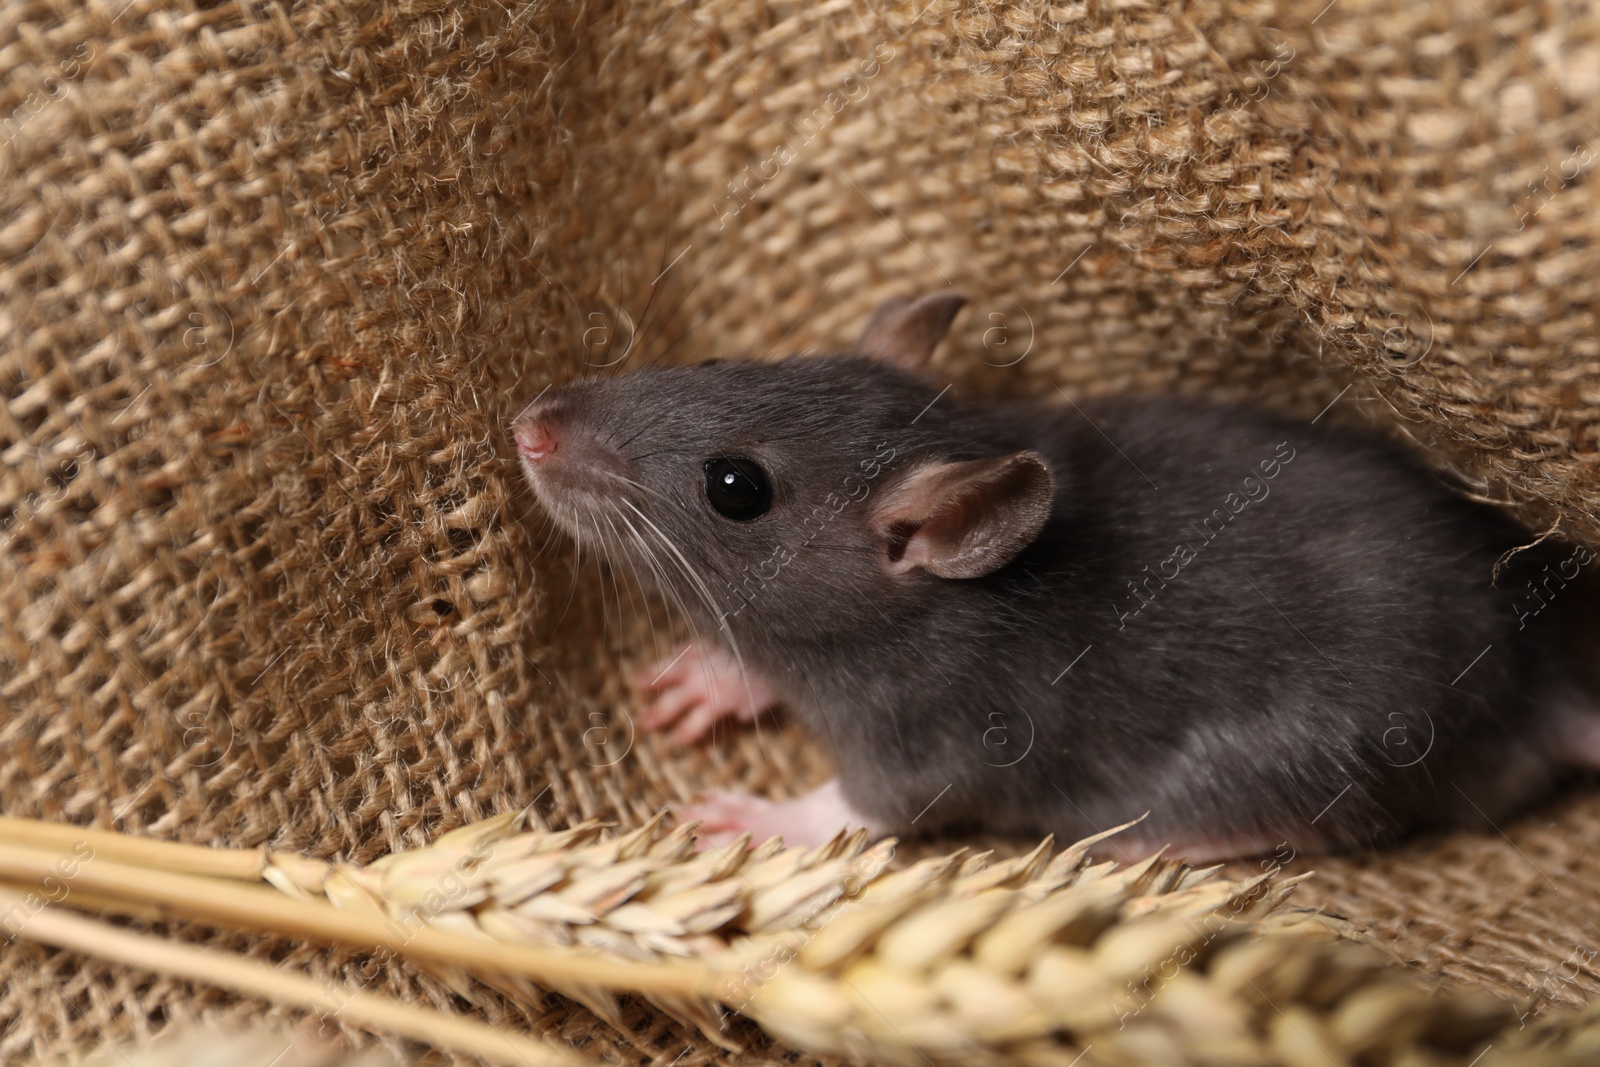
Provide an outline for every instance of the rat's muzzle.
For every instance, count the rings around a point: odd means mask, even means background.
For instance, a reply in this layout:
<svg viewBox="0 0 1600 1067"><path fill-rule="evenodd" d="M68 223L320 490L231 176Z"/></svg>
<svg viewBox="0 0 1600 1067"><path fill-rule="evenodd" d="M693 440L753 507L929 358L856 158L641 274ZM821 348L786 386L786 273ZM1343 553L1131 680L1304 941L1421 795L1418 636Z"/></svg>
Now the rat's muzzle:
<svg viewBox="0 0 1600 1067"><path fill-rule="evenodd" d="M587 426L578 407L559 389L527 406L515 419L512 429L518 455L530 484L548 511L562 519L568 514L581 516L606 507L608 500L616 495L626 475L626 464L615 446Z"/></svg>

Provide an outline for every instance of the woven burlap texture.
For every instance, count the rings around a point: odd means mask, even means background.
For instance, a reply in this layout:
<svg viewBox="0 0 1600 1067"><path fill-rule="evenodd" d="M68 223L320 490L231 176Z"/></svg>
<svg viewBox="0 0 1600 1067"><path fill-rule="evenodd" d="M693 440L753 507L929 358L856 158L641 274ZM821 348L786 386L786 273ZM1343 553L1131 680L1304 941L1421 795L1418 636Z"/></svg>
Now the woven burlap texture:
<svg viewBox="0 0 1600 1067"><path fill-rule="evenodd" d="M596 814L635 824L659 805L715 783L794 791L824 775L827 757L781 726L685 752L633 733L622 710L621 664L664 640L666 622L531 518L504 427L521 402L599 362L837 346L882 296L955 284L974 297L936 368L964 389L1043 393L1170 389L1379 424L1532 525L1600 544L1600 182L1600 16L1591 5L1490 0L1016 4L537 4L14 0L0 5L0 788L4 811L201 843L367 858L530 801L554 823ZM1516 825L1365 860L1319 861L1318 893L1438 973L1567 1004L1594 990L1600 803L1581 793ZM13 943L0 954L0 1060L141 1034L199 1014L239 1022L264 1010L207 991ZM717 1059L677 1025L637 1006L624 1036L559 1000L541 1008L490 1001L496 1023L587 1038L606 1056ZM459 1008L442 983L326 950L228 942L406 997Z"/></svg>

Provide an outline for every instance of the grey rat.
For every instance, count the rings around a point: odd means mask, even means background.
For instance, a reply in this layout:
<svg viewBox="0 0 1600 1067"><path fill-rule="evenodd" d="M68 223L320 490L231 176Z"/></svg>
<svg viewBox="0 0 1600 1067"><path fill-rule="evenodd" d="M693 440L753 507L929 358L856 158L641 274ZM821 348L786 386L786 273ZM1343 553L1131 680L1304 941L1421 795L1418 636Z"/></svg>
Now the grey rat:
<svg viewBox="0 0 1600 1067"><path fill-rule="evenodd" d="M922 372L964 300L958 293L885 302L847 354L643 369L553 388L520 414L513 431L535 495L559 524L655 581L688 614L698 640L638 679L651 701L641 723L692 739L724 715L747 719L782 703L833 753L839 778L793 802L718 793L687 811L708 829L815 843L850 823L880 834L969 829L1080 838L1149 814L1118 840L1124 856L1170 843L1194 862L1251 854L1288 841L1298 850L1344 849L1386 842L1416 830L1496 822L1553 784L1562 765L1600 763L1600 715L1571 637L1589 553L1548 543L1513 553L1531 538L1497 511L1448 491L1397 446L1347 429L1176 398L1111 398L1053 404L958 400Z"/></svg>

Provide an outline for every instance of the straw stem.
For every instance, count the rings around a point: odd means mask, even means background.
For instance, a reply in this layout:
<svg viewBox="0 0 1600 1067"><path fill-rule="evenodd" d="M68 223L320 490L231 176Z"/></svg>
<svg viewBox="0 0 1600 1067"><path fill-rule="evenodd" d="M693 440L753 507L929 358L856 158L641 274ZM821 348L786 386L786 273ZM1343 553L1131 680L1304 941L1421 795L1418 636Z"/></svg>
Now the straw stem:
<svg viewBox="0 0 1600 1067"><path fill-rule="evenodd" d="M442 1049L470 1054L513 1067L578 1067L585 1062L568 1050L518 1034L507 1033L493 1026L334 983L323 983L227 952L146 935L50 907L34 912L11 932L14 936L153 972L221 987L276 1003L320 1011L371 1030L392 1032ZM0 889L0 902L10 907L26 901L17 891Z"/></svg>

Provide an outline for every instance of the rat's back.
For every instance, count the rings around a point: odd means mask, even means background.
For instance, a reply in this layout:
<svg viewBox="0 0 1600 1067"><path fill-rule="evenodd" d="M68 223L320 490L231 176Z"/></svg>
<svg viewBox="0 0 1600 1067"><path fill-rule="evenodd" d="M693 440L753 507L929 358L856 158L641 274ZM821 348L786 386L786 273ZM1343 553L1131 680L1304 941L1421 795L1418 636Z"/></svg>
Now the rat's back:
<svg viewBox="0 0 1600 1067"><path fill-rule="evenodd" d="M1004 772L1029 780L1003 818L1014 828L1084 832L1152 812L1139 833L1153 841L1192 838L1201 825L1217 855L1260 850L1287 839L1298 847L1363 845L1414 828L1496 819L1552 781L1551 762L1568 733L1552 717L1577 689L1577 667L1564 639L1577 594L1529 618L1528 585L1559 571L1572 552L1542 547L1501 558L1532 539L1494 511L1447 491L1398 448L1365 435L1256 412L1165 399L1107 401L1004 413L1029 424L1058 477L1055 512L1043 532L1008 572L991 576L989 595L1037 615L1060 673L1036 678L1006 699L1028 707L1047 759ZM973 800L992 811L1000 777L974 783ZM1030 824L1029 798L1052 809L1050 820ZM1033 581L1049 595L1013 599Z"/></svg>

